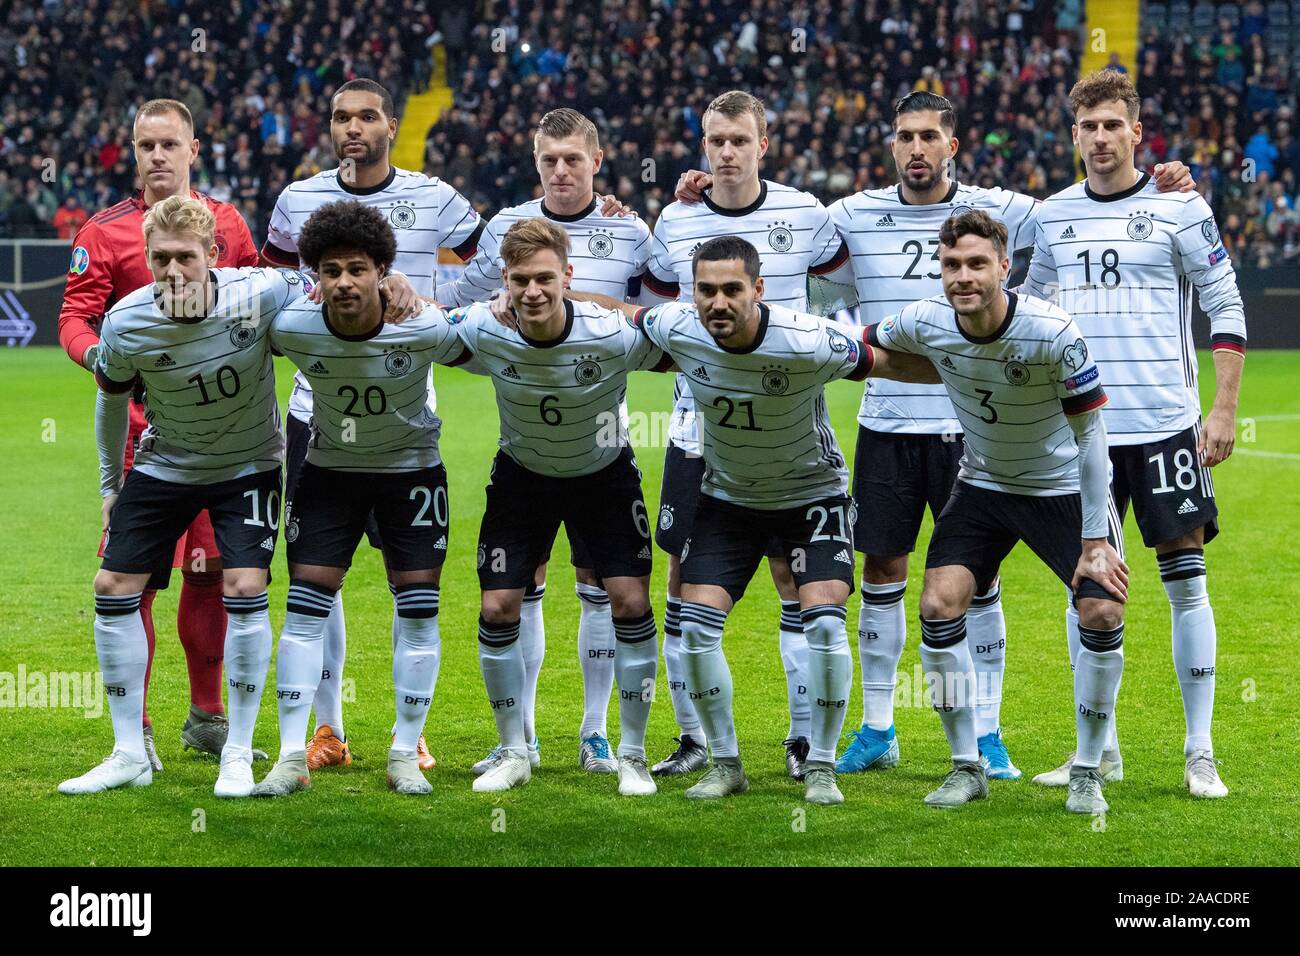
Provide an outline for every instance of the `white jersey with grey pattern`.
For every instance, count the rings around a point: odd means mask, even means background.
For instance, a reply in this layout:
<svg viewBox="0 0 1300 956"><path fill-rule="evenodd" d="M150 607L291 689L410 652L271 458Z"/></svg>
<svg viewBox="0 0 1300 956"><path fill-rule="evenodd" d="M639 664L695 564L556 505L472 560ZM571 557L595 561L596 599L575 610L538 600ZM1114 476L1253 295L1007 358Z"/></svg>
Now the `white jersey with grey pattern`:
<svg viewBox="0 0 1300 956"><path fill-rule="evenodd" d="M350 472L396 473L423 469L440 465L439 439L442 422L428 406L429 372L433 364L455 364L467 351L443 312L431 304L399 325L380 323L371 334L356 336L341 332L330 323L327 306L302 299L283 310L272 324L272 347L288 357L307 378L315 396L306 460L319 467Z"/></svg>
<svg viewBox="0 0 1300 956"><path fill-rule="evenodd" d="M829 382L849 376L857 370L862 356L861 330L838 326L821 318L777 305L758 304L760 328L755 343L746 350L731 350L716 342L701 323L693 303L669 303L638 311L636 321L647 338L676 361L697 403L705 468L700 490L718 499L758 510L783 510L848 493L848 470L830 423L823 387Z"/></svg>
<svg viewBox="0 0 1300 956"><path fill-rule="evenodd" d="M147 426L138 443L132 467L159 480L189 484L212 484L278 468L284 459L269 333L274 317L311 287L309 277L289 269L220 268L209 271L215 300L207 314L181 320L165 315L157 307L153 283L136 290L113 306L103 320L95 377L106 391L128 391L138 376L144 385Z"/></svg>
<svg viewBox="0 0 1300 956"><path fill-rule="evenodd" d="M467 199L450 184L424 174L392 167L388 180L374 187L356 190L340 180L340 169L326 170L304 180L289 184L279 195L268 227L267 251L298 257L298 238L307 219L324 204L350 199L379 209L392 227L397 241L397 255L392 268L406 275L419 296L435 298L439 247L447 247L469 256L483 222ZM297 374L289 403L289 413L304 422L309 421L312 413L310 384L303 375ZM430 409L436 409L436 396L430 384Z"/></svg>
<svg viewBox="0 0 1300 956"><path fill-rule="evenodd" d="M627 373L640 369L652 369L664 362L663 354L643 337L620 312L592 303L565 299L565 326L556 340L531 341L521 331L503 326L492 314L489 306L481 303L453 310L447 315L461 339L493 381L500 422L499 447L522 467L541 475L564 477L587 476L613 463L628 444L627 426L620 412L626 392Z"/></svg>
<svg viewBox="0 0 1300 956"><path fill-rule="evenodd" d="M546 218L567 231L570 240L569 261L574 270L570 286L574 291L604 294L619 300L635 301L650 254L650 228L636 216L604 216L595 197L586 209L576 215L561 215L547 211L543 198L501 210L487 224L479 240L477 253L458 278L439 292L439 301L451 306L463 306L489 299L503 286L500 243L511 226L524 218Z"/></svg>
<svg viewBox="0 0 1300 956"><path fill-rule="evenodd" d="M929 204L910 204L904 199L900 185L862 191L833 203L828 210L851 255L861 324L875 324L915 300L941 294L938 233L945 219L977 208L1007 226L1009 252L1033 246L1038 202L1032 197L1000 188L986 188L954 183L943 200ZM876 432L918 434L956 434L962 430L943 386L900 382L883 378L868 379L858 417L860 425Z"/></svg>
<svg viewBox="0 0 1300 956"><path fill-rule="evenodd" d="M927 357L937 369L966 434L959 478L975 486L1008 493L1039 497L1079 492L1078 449L1066 415L1082 414L1104 405L1106 398L1096 364L1077 325L1063 310L1044 300L1008 292L1008 309L1002 326L990 335L975 338L961 327L949 301L941 295L907 305L900 313L866 329L871 344Z"/></svg>
<svg viewBox="0 0 1300 956"><path fill-rule="evenodd" d="M1159 193L1151 177L1143 172L1131 189L1108 195L1094 195L1085 180L1049 197L1042 205L1037 228L1037 241L1024 291L1051 297L1078 321L1104 374L1110 401L1105 411L1108 440L1113 446L1157 442L1194 426L1200 419L1197 365L1192 333L1193 290L1210 319L1212 347L1244 351L1246 332L1243 306L1232 265L1209 206L1199 193Z"/></svg>
<svg viewBox="0 0 1300 956"><path fill-rule="evenodd" d="M847 253L824 205L812 194L775 182L761 179L759 197L747 207L729 210L715 204L707 190L701 203L674 202L665 207L655 227L646 286L649 291L665 298L678 297L687 304L693 299L693 260L696 249L708 239L730 235L745 239L757 248L761 261L760 274L764 281L764 302L802 312L806 309L808 273L829 273L845 261ZM680 376L676 384L673 416L669 432L670 442L695 457L701 454L694 401L685 381Z"/></svg>

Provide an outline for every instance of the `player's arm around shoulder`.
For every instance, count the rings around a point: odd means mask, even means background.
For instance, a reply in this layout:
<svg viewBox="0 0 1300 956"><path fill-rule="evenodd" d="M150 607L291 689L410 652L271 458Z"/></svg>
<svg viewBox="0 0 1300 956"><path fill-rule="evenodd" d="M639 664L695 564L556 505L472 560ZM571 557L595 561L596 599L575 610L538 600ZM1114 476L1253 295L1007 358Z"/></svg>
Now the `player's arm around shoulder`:
<svg viewBox="0 0 1300 956"><path fill-rule="evenodd" d="M902 312L859 330L868 358L867 368L860 376L849 376L856 379L869 377L888 378L898 381L923 384L940 384L941 380L935 367L928 357L926 347L917 337L914 330L916 309L924 303L915 303L904 308Z"/></svg>

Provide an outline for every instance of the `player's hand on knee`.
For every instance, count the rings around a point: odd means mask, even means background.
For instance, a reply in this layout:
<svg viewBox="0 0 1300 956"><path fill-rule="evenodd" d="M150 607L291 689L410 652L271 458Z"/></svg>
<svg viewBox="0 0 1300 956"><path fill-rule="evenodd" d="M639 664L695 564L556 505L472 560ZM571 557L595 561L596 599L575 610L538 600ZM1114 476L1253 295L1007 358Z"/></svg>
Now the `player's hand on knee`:
<svg viewBox="0 0 1300 956"><path fill-rule="evenodd" d="M675 192L675 199L687 203L699 203L703 197L703 191L712 185L712 175L699 170L687 170L679 179Z"/></svg>
<svg viewBox="0 0 1300 956"><path fill-rule="evenodd" d="M119 494L115 493L103 498L101 514L102 527L102 531L107 532L110 522L111 514L119 498Z"/></svg>
<svg viewBox="0 0 1300 956"><path fill-rule="evenodd" d="M1071 587L1077 592L1084 579L1091 579L1120 601L1127 601L1129 568L1107 539L1084 539L1081 555L1071 582Z"/></svg>
<svg viewBox="0 0 1300 956"><path fill-rule="evenodd" d="M1199 454L1202 464L1207 467L1213 467L1225 460L1231 455L1235 445L1235 415L1225 410L1215 408L1206 419L1199 440Z"/></svg>
<svg viewBox="0 0 1300 956"><path fill-rule="evenodd" d="M419 313L423 307L423 302L407 277L401 272L393 271L380 280L379 287L388 301L382 321L389 324L397 324Z"/></svg>

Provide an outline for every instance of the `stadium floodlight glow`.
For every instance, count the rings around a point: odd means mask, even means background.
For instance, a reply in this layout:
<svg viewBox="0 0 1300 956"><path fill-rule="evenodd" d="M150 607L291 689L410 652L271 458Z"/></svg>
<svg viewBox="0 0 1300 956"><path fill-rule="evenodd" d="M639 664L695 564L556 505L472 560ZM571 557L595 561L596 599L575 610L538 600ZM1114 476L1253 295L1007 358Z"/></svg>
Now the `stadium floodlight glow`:
<svg viewBox="0 0 1300 956"><path fill-rule="evenodd" d="M526 54L530 53L531 47L529 43L526 42L521 45L521 53Z"/></svg>

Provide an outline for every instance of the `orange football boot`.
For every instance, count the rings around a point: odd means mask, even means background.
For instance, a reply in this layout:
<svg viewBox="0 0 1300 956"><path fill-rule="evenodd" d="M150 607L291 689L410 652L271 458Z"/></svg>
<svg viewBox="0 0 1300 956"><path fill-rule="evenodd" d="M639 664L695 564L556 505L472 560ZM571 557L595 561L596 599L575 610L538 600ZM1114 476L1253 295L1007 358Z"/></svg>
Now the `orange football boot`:
<svg viewBox="0 0 1300 956"><path fill-rule="evenodd" d="M321 725L306 746L306 757L309 770L318 770L326 767L351 765L352 757L348 744L334 735L330 725Z"/></svg>
<svg viewBox="0 0 1300 956"><path fill-rule="evenodd" d="M421 771L427 771L433 769L436 765L436 760L431 754L428 748L424 735L422 734L418 737L416 751L418 766Z"/></svg>

